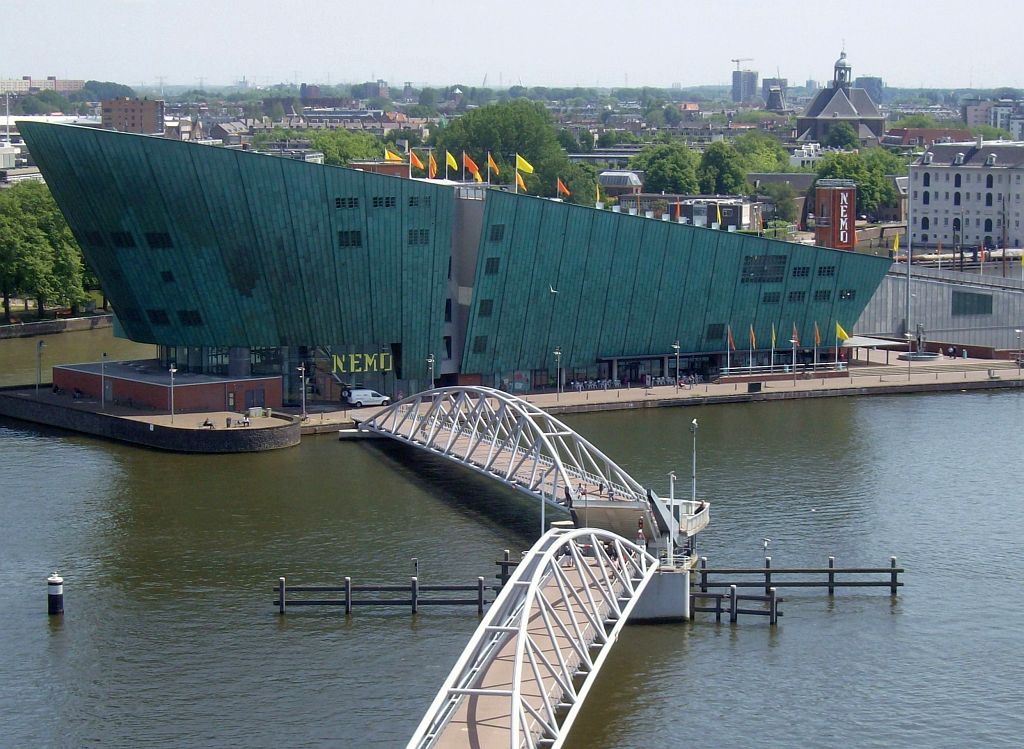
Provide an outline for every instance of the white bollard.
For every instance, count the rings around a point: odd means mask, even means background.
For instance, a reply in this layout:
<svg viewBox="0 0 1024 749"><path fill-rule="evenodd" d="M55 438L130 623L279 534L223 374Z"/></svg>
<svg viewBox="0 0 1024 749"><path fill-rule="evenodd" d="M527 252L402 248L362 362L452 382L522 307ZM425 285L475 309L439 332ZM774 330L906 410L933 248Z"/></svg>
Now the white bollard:
<svg viewBox="0 0 1024 749"><path fill-rule="evenodd" d="M61 615L64 613L63 594L63 578L55 571L51 576L47 578L48 602L48 615Z"/></svg>

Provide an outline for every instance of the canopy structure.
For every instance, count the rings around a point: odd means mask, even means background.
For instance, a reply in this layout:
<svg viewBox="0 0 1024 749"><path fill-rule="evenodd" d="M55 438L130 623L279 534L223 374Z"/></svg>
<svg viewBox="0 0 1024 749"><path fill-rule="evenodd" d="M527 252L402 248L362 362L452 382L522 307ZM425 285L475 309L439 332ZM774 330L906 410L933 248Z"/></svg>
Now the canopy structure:
<svg viewBox="0 0 1024 749"><path fill-rule="evenodd" d="M905 348L908 344L906 340L901 341L863 336L853 335L842 342L842 348Z"/></svg>

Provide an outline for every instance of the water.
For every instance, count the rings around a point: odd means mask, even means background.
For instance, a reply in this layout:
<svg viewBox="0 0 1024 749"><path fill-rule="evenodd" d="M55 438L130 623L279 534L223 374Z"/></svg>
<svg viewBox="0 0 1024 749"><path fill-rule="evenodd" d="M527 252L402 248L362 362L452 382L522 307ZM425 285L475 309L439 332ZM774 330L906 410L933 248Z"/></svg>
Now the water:
<svg viewBox="0 0 1024 749"><path fill-rule="evenodd" d="M298 448L256 455L188 456L142 450L11 422L0 422L0 587L6 594L0 638L0 705L6 746L293 746L402 747L476 625L475 610L426 609L415 620L403 611L360 609L348 622L334 610L276 613L270 588L281 574L296 582L330 582L348 574L357 582L397 582L412 574L410 557L419 556L424 581L465 583L494 574L501 549L527 549L537 531L539 512L533 503L396 446L311 439ZM711 527L699 536L700 552L719 565L760 565L765 535L776 567L823 563L885 565L893 554L908 571L898 600L882 589L840 593L832 602L819 592L786 592L781 625L774 632L762 621L626 627L566 744L570 749L689 746L1018 746L1023 594L1020 429L1024 407L1022 394L1003 392L844 399L577 416L569 421L644 483L663 487L674 468L687 494L691 452L690 419L697 417L700 493L713 502ZM60 620L45 616L45 577L56 568L66 577L66 615Z"/></svg>

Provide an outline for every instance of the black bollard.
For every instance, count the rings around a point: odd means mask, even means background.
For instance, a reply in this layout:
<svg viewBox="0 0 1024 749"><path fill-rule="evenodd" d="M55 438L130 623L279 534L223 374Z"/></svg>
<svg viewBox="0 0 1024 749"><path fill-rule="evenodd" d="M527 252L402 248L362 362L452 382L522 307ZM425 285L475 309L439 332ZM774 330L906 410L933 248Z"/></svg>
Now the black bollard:
<svg viewBox="0 0 1024 749"><path fill-rule="evenodd" d="M48 600L48 615L61 615L64 613L63 592L63 578L55 571L51 576L47 578Z"/></svg>

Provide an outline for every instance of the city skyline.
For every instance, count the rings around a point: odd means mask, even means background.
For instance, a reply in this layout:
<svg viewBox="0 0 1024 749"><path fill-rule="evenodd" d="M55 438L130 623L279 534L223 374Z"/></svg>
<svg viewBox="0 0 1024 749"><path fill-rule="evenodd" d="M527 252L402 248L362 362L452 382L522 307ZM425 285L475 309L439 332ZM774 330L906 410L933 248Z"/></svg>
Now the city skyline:
<svg viewBox="0 0 1024 749"><path fill-rule="evenodd" d="M954 88L1024 87L1024 74L1015 63L1015 32L1024 18L1024 10L1015 7L1001 11L1001 23L986 24L983 44L958 43L953 53L947 43L954 6L949 0L934 2L930 15L914 19L913 28L885 21L892 16L892 4L871 0L811 15L795 0L779 0L769 6L728 0L689 19L678 4L653 0L624 12L621 4L600 0L581 7L523 0L513 13L494 4L444 0L425 18L422 5L398 0L385 8L356 5L339 6L303 0L284 6L264 0L252 0L240 14L226 4L181 0L170 9L154 0L95 0L87 5L61 0L44 5L26 0L6 2L6 52L0 77L47 76L118 81L130 85L227 85L244 78L254 85L281 83L351 83L382 78L395 87L409 80L414 86L460 84L498 88L512 85L586 87L730 85L735 58L747 58L741 64L765 77L781 76L800 86L806 79L830 81L833 62L845 47L855 76L878 76L893 87ZM911 38L917 47L908 53Z"/></svg>

